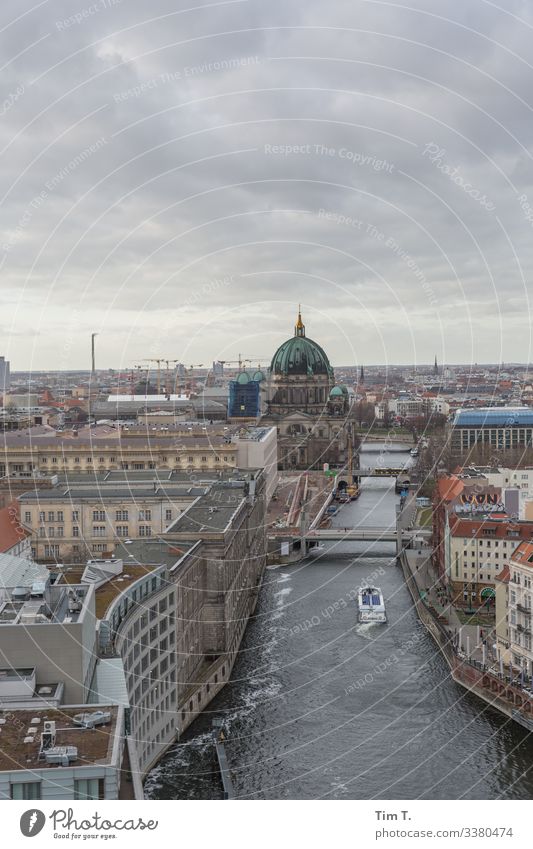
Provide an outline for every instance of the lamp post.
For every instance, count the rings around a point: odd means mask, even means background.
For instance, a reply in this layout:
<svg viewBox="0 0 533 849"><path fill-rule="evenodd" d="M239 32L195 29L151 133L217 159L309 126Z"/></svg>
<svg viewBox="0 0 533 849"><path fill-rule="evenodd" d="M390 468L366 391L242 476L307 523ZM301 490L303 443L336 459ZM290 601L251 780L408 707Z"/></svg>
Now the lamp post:
<svg viewBox="0 0 533 849"><path fill-rule="evenodd" d="M90 428L91 420L91 392L93 384L95 380L95 337L99 334L95 332L91 334L91 371L89 383L88 411L88 422Z"/></svg>

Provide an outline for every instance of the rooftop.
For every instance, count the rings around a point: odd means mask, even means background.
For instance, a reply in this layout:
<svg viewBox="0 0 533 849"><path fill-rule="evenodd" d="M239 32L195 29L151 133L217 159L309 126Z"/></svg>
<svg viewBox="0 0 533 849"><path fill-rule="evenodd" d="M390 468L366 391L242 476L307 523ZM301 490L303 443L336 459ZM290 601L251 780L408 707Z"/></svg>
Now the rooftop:
<svg viewBox="0 0 533 849"><path fill-rule="evenodd" d="M125 570L130 573L132 569L131 564L153 568L164 565L170 569L185 554L191 549L192 543L187 542L166 540L159 538L150 538L146 540L133 540L129 542L120 542L115 551L115 555L123 558Z"/></svg>
<svg viewBox="0 0 533 849"><path fill-rule="evenodd" d="M11 587L31 587L34 582L40 580L45 580L47 577L47 568L24 557L0 553L0 592L2 588Z"/></svg>
<svg viewBox="0 0 533 849"><path fill-rule="evenodd" d="M103 619L108 608L111 604L123 591L140 578L152 571L153 565L142 565L137 563L133 564L125 562L123 572L110 580L95 590L95 614L98 619ZM69 566L61 570L65 582L70 585L79 585L86 566Z"/></svg>
<svg viewBox="0 0 533 849"><path fill-rule="evenodd" d="M16 500L4 508L0 510L0 552L5 552L12 548L24 539L30 536L31 532L21 526L18 514L18 506Z"/></svg>
<svg viewBox="0 0 533 849"><path fill-rule="evenodd" d="M453 422L453 427L476 426L500 426L504 427L521 426L533 426L533 409L526 407L482 407L475 409L461 409L457 410Z"/></svg>
<svg viewBox="0 0 533 849"><path fill-rule="evenodd" d="M193 502L169 527L166 532L170 534L190 534L194 536L203 532L219 533L223 532L240 506L244 498L248 495L250 476L242 472L242 479L235 479L214 484L206 495L197 502Z"/></svg>
<svg viewBox="0 0 533 849"><path fill-rule="evenodd" d="M26 710L21 709L0 711L0 771L43 769L62 769L56 764L49 764L43 759L39 761L39 753L43 723L47 721L56 721L56 734L55 747L75 746L79 757L70 765L78 767L109 763L112 757L113 743L117 729L118 708L114 705L103 708L100 704L97 708L111 714L109 724L90 729L80 728L73 723L74 716L80 713L93 711L85 707L73 707L58 709L37 708L33 706Z"/></svg>
<svg viewBox="0 0 533 849"><path fill-rule="evenodd" d="M523 541L513 553L511 559L513 563L523 566L527 565L531 568L533 568L533 541Z"/></svg>
<svg viewBox="0 0 533 849"><path fill-rule="evenodd" d="M452 536L456 537L488 539L512 539L518 548L519 540L529 540L533 535L533 521L522 521L510 520L507 516L499 518L493 517L481 519L460 518L451 521L450 528Z"/></svg>
<svg viewBox="0 0 533 849"><path fill-rule="evenodd" d="M27 502L36 501L40 503L66 500L80 502L84 500L96 500L100 502L116 499L121 501L135 499L135 500L185 498L195 498L207 492L207 487L195 486L179 482L167 483L162 486L157 485L132 488L128 486L104 486L97 485L82 487L67 487L61 486L50 489L29 491L22 494L19 498L19 502Z"/></svg>
<svg viewBox="0 0 533 849"><path fill-rule="evenodd" d="M117 428L103 425L95 427L84 427L74 431L70 430L58 431L50 427L40 426L2 433L2 446L13 449L29 447L33 450L55 448L74 451L89 447L94 451L106 446L115 447L119 451L121 447L138 447L140 437L155 446L161 441L167 446L169 437L176 438L176 430L157 428L154 432L146 428L133 427L131 434L127 427ZM234 448L228 437L219 431L218 433L201 432L188 434L179 432L179 445L172 446L175 451L184 451L190 448L202 448L207 451L224 446L231 452Z"/></svg>

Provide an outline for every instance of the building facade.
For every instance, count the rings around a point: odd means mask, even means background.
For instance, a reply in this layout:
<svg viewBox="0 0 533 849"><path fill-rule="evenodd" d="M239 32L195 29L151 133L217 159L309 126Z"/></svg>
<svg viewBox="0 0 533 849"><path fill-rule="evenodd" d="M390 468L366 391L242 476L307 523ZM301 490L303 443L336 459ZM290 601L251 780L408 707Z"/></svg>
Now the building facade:
<svg viewBox="0 0 533 849"><path fill-rule="evenodd" d="M477 446L495 450L527 449L533 447L533 409L526 407L493 407L495 408L461 409L457 411L451 425L451 446L454 451L465 453Z"/></svg>
<svg viewBox="0 0 533 849"><path fill-rule="evenodd" d="M512 555L509 566L508 605L509 651L511 664L530 680L533 675L533 617L533 544L530 540L522 542Z"/></svg>
<svg viewBox="0 0 533 849"><path fill-rule="evenodd" d="M231 433L225 433L222 426L210 428L191 425L183 427L150 429L139 426L117 428L102 426L71 431L56 431L47 427L3 433L0 440L0 477L29 478L66 472L80 473L113 470L139 471L146 470L176 470L190 473L217 470L230 470L237 467L237 447L231 440Z"/></svg>
<svg viewBox="0 0 533 849"><path fill-rule="evenodd" d="M111 556L124 539L154 537L163 533L192 502L206 491L205 487L193 485L185 476L181 481L146 481L143 487L132 485L126 481L119 484L113 478L101 479L91 487L59 483L50 489L30 491L19 497L20 516L25 526L31 530L31 546L33 558L42 561L84 562L89 558L100 555Z"/></svg>

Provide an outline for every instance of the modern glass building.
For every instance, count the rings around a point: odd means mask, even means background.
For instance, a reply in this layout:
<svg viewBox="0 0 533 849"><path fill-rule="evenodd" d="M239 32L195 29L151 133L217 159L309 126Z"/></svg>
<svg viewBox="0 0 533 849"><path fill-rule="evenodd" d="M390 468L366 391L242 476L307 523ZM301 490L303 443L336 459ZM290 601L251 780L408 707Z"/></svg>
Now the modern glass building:
<svg viewBox="0 0 533 849"><path fill-rule="evenodd" d="M490 447L496 449L523 449L533 446L533 409L526 407L497 407L493 408L461 409L456 412L452 425L451 444L453 449L463 453L477 445Z"/></svg>

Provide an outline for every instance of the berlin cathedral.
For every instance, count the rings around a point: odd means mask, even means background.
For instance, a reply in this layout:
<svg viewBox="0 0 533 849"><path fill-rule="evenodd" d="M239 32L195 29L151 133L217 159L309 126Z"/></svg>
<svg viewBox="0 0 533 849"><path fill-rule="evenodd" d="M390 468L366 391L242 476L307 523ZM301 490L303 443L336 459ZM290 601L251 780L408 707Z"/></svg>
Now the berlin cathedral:
<svg viewBox="0 0 533 849"><path fill-rule="evenodd" d="M319 344L307 337L300 310L293 335L278 348L271 361L268 388L266 412L260 423L276 426L278 431L278 464L280 469L321 469L325 463L336 465L346 462L349 433L348 415L350 404L347 387L335 384L334 373L326 354Z"/></svg>

